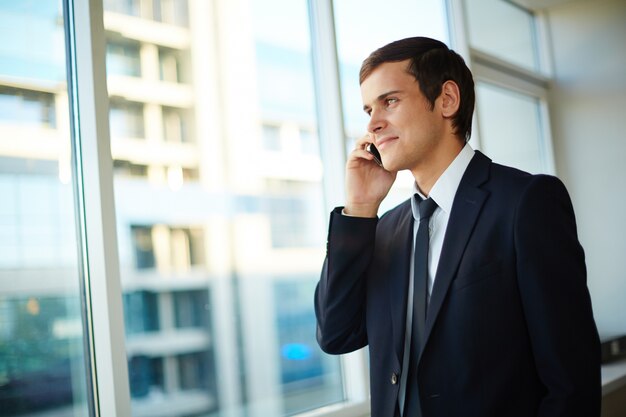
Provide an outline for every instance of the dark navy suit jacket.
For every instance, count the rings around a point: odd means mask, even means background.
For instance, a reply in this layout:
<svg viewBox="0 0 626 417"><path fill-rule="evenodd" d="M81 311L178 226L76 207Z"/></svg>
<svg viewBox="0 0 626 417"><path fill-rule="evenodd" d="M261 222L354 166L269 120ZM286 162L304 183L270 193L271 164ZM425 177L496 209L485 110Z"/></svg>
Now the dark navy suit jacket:
<svg viewBox="0 0 626 417"><path fill-rule="evenodd" d="M596 417L600 415L601 386L599 341L586 282L584 252L578 241L573 207L564 185L556 177L529 174L493 163L477 151L461 180L451 211L426 319L425 340L417 369L423 417ZM393 417L397 403L403 348L413 219L409 200L377 219L367 219L342 216L340 207L331 214L327 254L315 296L319 343L324 351L334 354L348 353L368 345L370 354L371 408L373 417Z"/></svg>

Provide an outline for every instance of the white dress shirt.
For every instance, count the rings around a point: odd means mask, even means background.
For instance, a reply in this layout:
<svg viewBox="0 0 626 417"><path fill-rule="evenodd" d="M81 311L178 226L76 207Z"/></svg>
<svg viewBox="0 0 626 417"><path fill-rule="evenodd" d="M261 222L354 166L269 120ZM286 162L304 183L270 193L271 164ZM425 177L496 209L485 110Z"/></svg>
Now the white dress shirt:
<svg viewBox="0 0 626 417"><path fill-rule="evenodd" d="M433 186L428 197L432 198L438 206L430 217L429 226L428 280L427 305L430 299L447 227L454 199L461 180L474 154L474 150L467 143ZM419 209L414 197L416 193L423 199L427 198L418 189L414 182L411 198L411 206L414 219L413 232L413 242L412 255L410 261L406 321L404 351L399 391L399 403L401 414L403 413L406 389L411 338L413 312L414 276L414 249L415 239L420 221Z"/></svg>

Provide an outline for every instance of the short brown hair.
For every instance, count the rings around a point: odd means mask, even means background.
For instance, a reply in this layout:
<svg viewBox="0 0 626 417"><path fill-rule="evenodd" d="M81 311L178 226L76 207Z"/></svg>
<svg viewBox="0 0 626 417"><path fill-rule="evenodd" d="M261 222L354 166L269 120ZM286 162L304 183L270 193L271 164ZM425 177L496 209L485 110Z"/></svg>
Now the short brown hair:
<svg viewBox="0 0 626 417"><path fill-rule="evenodd" d="M410 60L408 71L418 81L420 89L433 109L436 98L441 94L443 83L449 80L454 81L459 87L461 99L460 106L452 122L457 135L467 141L471 137L472 118L475 101L474 82L471 72L460 55L450 49L442 42L426 37L411 37L390 43L372 52L369 57L364 60L360 70L360 84L382 63Z"/></svg>

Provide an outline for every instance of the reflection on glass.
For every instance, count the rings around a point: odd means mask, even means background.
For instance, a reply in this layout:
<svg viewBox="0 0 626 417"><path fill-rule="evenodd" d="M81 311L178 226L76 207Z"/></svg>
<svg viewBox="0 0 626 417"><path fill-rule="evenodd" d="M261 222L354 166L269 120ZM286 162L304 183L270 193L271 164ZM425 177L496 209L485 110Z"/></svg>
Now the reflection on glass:
<svg viewBox="0 0 626 417"><path fill-rule="evenodd" d="M545 158L542 152L542 137L540 121L540 104L538 99L524 94L479 81L476 86L477 111L482 149L496 162L518 168L533 173L546 173L546 167Z"/></svg>
<svg viewBox="0 0 626 417"><path fill-rule="evenodd" d="M323 355L316 343L313 294L324 252L324 222L320 163L306 0L252 0L244 3L222 2L217 12L204 0L142 0L140 12L135 14L132 1L106 0L104 27L120 27L134 14L135 33L123 35L110 29L108 75L111 98L110 117L121 271L133 416L179 416L193 415L262 417L288 415L344 400L338 357ZM214 56L207 46L219 42Z"/></svg>
<svg viewBox="0 0 626 417"><path fill-rule="evenodd" d="M368 118L363 110L359 80L359 72L362 61L373 51L393 41L413 36L426 36L448 43L447 21L444 1L436 0L415 1L411 0L393 0L382 2L370 2L367 7L363 7L363 2L356 0L333 1L336 30L337 50L340 68L340 77L347 152L352 151L354 140L365 135ZM400 172L395 183L380 209L381 213L391 208L408 197L414 180L408 171Z"/></svg>
<svg viewBox="0 0 626 417"><path fill-rule="evenodd" d="M534 17L530 12L519 7L510 2L498 0L465 0L468 24L470 43L473 47L528 69L538 71L539 67L537 48L535 37Z"/></svg>
<svg viewBox="0 0 626 417"><path fill-rule="evenodd" d="M73 195L71 186L69 112L64 65L63 17L59 2L55 0L32 2L0 2L0 38L4 40L0 46L0 416L88 416L88 412L78 267Z"/></svg>

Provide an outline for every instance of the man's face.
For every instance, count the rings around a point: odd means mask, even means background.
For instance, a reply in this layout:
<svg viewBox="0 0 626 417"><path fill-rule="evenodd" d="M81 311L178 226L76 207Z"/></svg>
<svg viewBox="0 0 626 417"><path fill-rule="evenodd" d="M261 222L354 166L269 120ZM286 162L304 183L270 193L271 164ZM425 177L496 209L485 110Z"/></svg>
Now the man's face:
<svg viewBox="0 0 626 417"><path fill-rule="evenodd" d="M413 75L407 72L409 61L405 61L385 63L376 68L361 84L361 90L364 109L371 117L367 129L381 154L384 167L391 172L408 169L414 172L424 166L440 144L444 133L444 119L438 110L439 97L435 103L434 111L430 109L430 104L421 92L419 85Z"/></svg>

